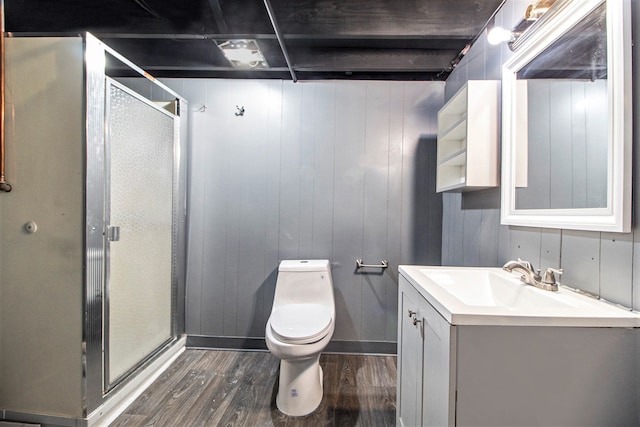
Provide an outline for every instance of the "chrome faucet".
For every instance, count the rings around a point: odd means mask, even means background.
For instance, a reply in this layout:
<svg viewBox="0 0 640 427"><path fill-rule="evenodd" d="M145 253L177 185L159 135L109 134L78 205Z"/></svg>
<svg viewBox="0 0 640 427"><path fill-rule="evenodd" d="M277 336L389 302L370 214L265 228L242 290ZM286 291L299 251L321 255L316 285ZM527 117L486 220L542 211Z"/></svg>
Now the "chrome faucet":
<svg viewBox="0 0 640 427"><path fill-rule="evenodd" d="M534 269L531 262L522 260L519 257L517 261L508 261L502 268L510 273L514 270L518 271L522 273L521 280L522 282L544 290L557 291L558 287L555 276L556 274L560 275L564 272L560 269L547 268L543 276L540 275L540 269Z"/></svg>

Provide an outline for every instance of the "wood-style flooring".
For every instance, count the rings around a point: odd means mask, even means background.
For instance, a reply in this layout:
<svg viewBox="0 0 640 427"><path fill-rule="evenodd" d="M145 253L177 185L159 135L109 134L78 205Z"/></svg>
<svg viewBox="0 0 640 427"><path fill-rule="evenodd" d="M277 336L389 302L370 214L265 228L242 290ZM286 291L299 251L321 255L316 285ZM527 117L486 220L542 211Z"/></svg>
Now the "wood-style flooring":
<svg viewBox="0 0 640 427"><path fill-rule="evenodd" d="M319 408L310 415L303 417L288 417L279 412L275 405L279 360L267 352L247 352L188 349L122 414L112 423L111 427L164 426L196 427L210 426L394 426L395 422L396 376L396 356L380 356L333 354L322 354L320 361L324 374L324 396Z"/></svg>

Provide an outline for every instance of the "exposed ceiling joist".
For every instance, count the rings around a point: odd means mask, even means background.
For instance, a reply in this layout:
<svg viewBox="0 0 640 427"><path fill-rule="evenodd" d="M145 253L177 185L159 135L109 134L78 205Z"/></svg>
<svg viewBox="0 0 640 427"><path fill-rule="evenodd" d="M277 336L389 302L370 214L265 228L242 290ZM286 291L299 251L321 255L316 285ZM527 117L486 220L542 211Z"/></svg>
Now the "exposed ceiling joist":
<svg viewBox="0 0 640 427"><path fill-rule="evenodd" d="M88 31L94 34L142 68L163 77L173 76L301 79L312 78L360 78L410 80L445 79L467 45L477 37L503 0L185 0L107 0L100 2L88 2L84 0L5 0L6 28L12 35L27 34L68 35ZM234 39L255 39L271 69L267 70L234 70L215 44Z"/></svg>

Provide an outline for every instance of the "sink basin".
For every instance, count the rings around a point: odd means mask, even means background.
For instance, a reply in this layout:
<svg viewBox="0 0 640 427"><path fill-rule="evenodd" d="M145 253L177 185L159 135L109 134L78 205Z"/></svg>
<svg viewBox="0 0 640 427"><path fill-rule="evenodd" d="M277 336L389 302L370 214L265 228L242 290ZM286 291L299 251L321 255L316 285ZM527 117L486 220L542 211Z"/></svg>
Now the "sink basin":
<svg viewBox="0 0 640 427"><path fill-rule="evenodd" d="M532 326L610 327L640 327L640 314L577 292L561 285L558 291L542 290L520 282L520 273L510 273L500 268L400 266L400 274L409 281L451 325L507 325Z"/></svg>
<svg viewBox="0 0 640 427"><path fill-rule="evenodd" d="M523 283L519 280L519 276L513 275L509 276L488 270L444 270L422 269L421 272L430 280L464 304L471 306L502 307L514 309L538 306L546 308L556 307L561 308L567 307L571 304L562 298L558 298L549 291L541 291Z"/></svg>

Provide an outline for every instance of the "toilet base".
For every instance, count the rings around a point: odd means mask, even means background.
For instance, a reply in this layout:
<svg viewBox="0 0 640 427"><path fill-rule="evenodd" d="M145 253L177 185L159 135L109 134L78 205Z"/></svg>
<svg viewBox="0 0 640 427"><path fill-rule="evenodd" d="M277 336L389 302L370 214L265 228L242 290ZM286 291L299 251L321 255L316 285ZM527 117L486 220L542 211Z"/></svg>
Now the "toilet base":
<svg viewBox="0 0 640 427"><path fill-rule="evenodd" d="M323 376L322 369L319 364L319 355L310 358L301 360L289 359L283 359L280 364L279 387L276 399L276 405L279 410L285 414L291 416L302 416L307 415L314 411L319 405L322 399L323 393Z"/></svg>

